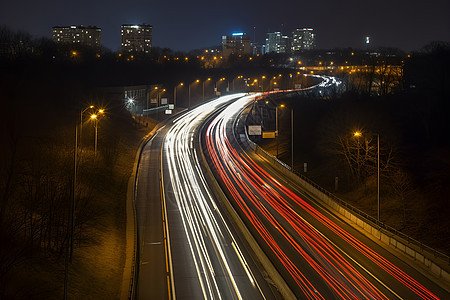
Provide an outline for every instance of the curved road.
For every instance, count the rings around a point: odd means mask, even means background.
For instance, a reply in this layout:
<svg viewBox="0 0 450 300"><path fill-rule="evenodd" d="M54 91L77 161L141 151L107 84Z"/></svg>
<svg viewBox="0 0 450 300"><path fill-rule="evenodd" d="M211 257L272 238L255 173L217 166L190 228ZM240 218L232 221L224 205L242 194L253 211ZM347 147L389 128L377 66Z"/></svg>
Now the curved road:
<svg viewBox="0 0 450 300"><path fill-rule="evenodd" d="M194 138L198 132L198 128L207 117L244 94L238 94L219 98L192 109L171 120L159 130L143 149L138 175L136 201L137 217L139 229L140 259L137 295L140 299L275 299L275 294L264 279L233 227L228 224L218 205L215 194L210 189L204 177L198 159L198 155L194 146Z"/></svg>
<svg viewBox="0 0 450 300"><path fill-rule="evenodd" d="M212 100L171 119L161 128L143 149L137 180L136 205L139 234L139 273L137 294L139 299L271 299L281 297L265 279L265 271L258 268L240 235L232 224L213 190L209 186L203 174L198 151L206 153L213 173L236 211L297 298L320 299L448 299L448 293L405 262L401 256L390 252L348 224L343 222L307 196L295 183L286 181L270 164L249 151L243 122L238 119L241 113L258 95L235 94ZM201 133L201 148L196 143L200 128L206 128ZM339 85L328 77L325 85Z"/></svg>
<svg viewBox="0 0 450 300"><path fill-rule="evenodd" d="M243 122L238 122L237 118L242 109L250 103L251 99L242 98L230 105L211 122L202 137L217 178L235 208L267 254L278 269L297 297L311 299L446 299L450 295L428 278L404 262L402 258L388 251L381 246L331 214L306 196L295 183L287 181L271 167L269 163L254 155L249 156L241 148L246 141ZM233 130L237 126L238 134Z"/></svg>

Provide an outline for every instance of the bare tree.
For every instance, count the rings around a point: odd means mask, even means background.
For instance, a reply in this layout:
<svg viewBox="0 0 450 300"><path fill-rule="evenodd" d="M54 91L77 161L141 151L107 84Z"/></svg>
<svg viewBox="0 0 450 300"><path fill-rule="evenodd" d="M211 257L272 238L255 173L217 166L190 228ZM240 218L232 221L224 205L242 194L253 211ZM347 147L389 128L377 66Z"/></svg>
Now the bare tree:
<svg viewBox="0 0 450 300"><path fill-rule="evenodd" d="M403 217L403 221L406 222L407 218L407 200L408 196L412 193L413 189L413 185L409 175L404 170L398 169L391 177L390 183L392 188L395 193L400 199L402 205Z"/></svg>

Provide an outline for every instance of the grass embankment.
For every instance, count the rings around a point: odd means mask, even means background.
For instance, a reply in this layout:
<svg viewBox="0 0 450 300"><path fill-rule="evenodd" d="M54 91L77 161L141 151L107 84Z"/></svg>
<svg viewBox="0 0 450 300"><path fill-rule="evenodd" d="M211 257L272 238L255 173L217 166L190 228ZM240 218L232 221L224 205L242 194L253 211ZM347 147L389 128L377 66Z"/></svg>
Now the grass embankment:
<svg viewBox="0 0 450 300"><path fill-rule="evenodd" d="M2 278L1 299L62 299L64 290L64 256L69 210L71 183L73 176L73 150L74 128L67 125L68 121L63 119L56 122L59 126L46 127L42 125L23 131L18 148L17 162L14 166L15 172L11 197L6 215L13 216L16 211L17 216L14 220L6 222L8 226L2 229L3 242L14 243L20 254L16 254L3 243L1 249L2 257L12 261L12 268L8 268L6 259L1 266L6 272ZM155 124L150 120L147 128L136 124L126 112L120 109L111 109L106 111L105 117L99 120L97 157L93 157L94 132L92 122L87 121L83 128L82 151L79 164L73 261L69 263L68 292L68 299L119 299L121 290L126 251L126 205L127 183L132 171L136 153L139 143ZM20 198L28 195L21 186L30 177L30 190L32 202L21 202ZM15 228L20 225L16 237L4 233L10 229ZM32 238L29 236L30 224L34 226ZM28 216L32 216L31 221L26 221ZM38 120L43 116L32 116ZM29 165L30 170L22 167ZM39 170L39 177L34 173ZM47 153L43 159L42 152ZM61 194L59 198L53 196Z"/></svg>
<svg viewBox="0 0 450 300"><path fill-rule="evenodd" d="M104 166L96 171L96 190L93 196L95 200L91 209L98 214L94 222L88 224L86 229L89 233L89 242L81 247L75 249L74 256L73 272L71 278L70 291L75 299L118 299L120 295L126 251L126 238L125 234L126 222L126 197L128 180L132 171L137 149L140 141L153 127L154 123L150 122L149 127L136 128L129 126L123 126L127 123L112 120L103 130L113 132L117 137L110 140L113 148L104 162ZM108 145L99 145L99 147L108 147Z"/></svg>

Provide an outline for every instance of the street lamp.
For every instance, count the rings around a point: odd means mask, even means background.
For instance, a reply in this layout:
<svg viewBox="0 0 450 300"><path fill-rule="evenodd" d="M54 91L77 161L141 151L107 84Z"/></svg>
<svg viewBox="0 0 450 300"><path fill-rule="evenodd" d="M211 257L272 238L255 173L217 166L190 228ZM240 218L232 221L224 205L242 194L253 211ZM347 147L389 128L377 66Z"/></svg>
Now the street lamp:
<svg viewBox="0 0 450 300"><path fill-rule="evenodd" d="M98 131L97 122L97 114L93 114L89 117L92 118L90 119L94 121L95 131L94 152L94 157L96 157L97 147L97 135Z"/></svg>
<svg viewBox="0 0 450 300"><path fill-rule="evenodd" d="M78 124L75 124L75 134L74 157L74 178L73 178L71 211L69 215L70 217L70 235L69 239L67 243L65 257L65 267L64 290L64 298L67 299L69 267L69 260L72 261L73 251L74 229L75 198L76 197L77 179L78 157ZM83 118L83 113L89 109L93 109L95 106L91 105L80 111L80 149L81 145ZM103 109L100 109L99 112L103 113Z"/></svg>
<svg viewBox="0 0 450 300"><path fill-rule="evenodd" d="M152 93L156 91L156 93L159 93L158 92L158 86L155 86L153 90L149 92L151 93L150 94L148 98L147 99L147 111L149 108L149 97L151 101L152 97L151 99L152 95ZM157 98L158 98L158 94L157 94Z"/></svg>
<svg viewBox="0 0 450 300"><path fill-rule="evenodd" d="M191 96L191 85L195 83L199 83L200 81L198 78L197 80L189 84L188 93L188 108L190 108Z"/></svg>
<svg viewBox="0 0 450 300"><path fill-rule="evenodd" d="M239 76L238 76L235 78L233 78L232 83L232 89L234 93L235 90L235 81L236 79L240 79L244 77L241 75Z"/></svg>
<svg viewBox="0 0 450 300"><path fill-rule="evenodd" d="M216 85L215 91L216 90L217 92L218 88L218 84L222 81L225 81L226 79L224 76L223 78L221 78L217 81L215 85ZM227 91L229 91L229 81L227 80Z"/></svg>
<svg viewBox="0 0 450 300"><path fill-rule="evenodd" d="M223 80L223 78L221 78L216 82L215 83L215 91L217 95L218 89L218 84L221 83L219 82Z"/></svg>
<svg viewBox="0 0 450 300"><path fill-rule="evenodd" d="M261 92L264 92L264 79L266 79L266 76L263 75L261 78L262 78L261 81Z"/></svg>
<svg viewBox="0 0 450 300"><path fill-rule="evenodd" d="M176 105L176 101L177 91L178 86L182 86L184 85L181 81L181 83L175 86L174 89L174 109Z"/></svg>
<svg viewBox="0 0 450 300"><path fill-rule="evenodd" d="M294 171L294 114L292 106L291 109L291 170Z"/></svg>
<svg viewBox="0 0 450 300"><path fill-rule="evenodd" d="M211 81L211 78L207 78L207 80L204 80L203 83L203 91L202 98L204 102L205 99L205 82L210 81Z"/></svg>
<svg viewBox="0 0 450 300"><path fill-rule="evenodd" d="M95 113L90 116L90 119L94 121L95 131L94 151L94 157L96 157L97 150L98 134L98 120L100 115L103 115L104 111L105 110L101 109L96 113Z"/></svg>
<svg viewBox="0 0 450 300"><path fill-rule="evenodd" d="M158 105L159 107L161 104L161 97L164 92L166 92L166 89L162 89L157 93Z"/></svg>
<svg viewBox="0 0 450 300"><path fill-rule="evenodd" d="M380 149L379 134L375 134L377 137L377 219L379 223L380 221ZM352 134L356 137L361 137L362 135L362 133L358 131L357 131Z"/></svg>
<svg viewBox="0 0 450 300"><path fill-rule="evenodd" d="M80 146L81 151L82 149L82 133L83 117L83 113L87 111L89 109L93 109L94 107L95 106L91 105L89 106L84 109L80 111L80 142L79 140Z"/></svg>
<svg viewBox="0 0 450 300"><path fill-rule="evenodd" d="M276 158L278 158L279 150L278 133L278 107L283 108L286 106L284 104L280 104L282 105L276 106L276 132L275 130L276 136Z"/></svg>

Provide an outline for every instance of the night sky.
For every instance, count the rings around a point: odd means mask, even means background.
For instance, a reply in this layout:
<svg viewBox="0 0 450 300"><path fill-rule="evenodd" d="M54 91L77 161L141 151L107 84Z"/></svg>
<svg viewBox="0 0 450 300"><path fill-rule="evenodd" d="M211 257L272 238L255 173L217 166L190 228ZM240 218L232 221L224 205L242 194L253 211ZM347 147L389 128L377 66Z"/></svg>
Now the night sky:
<svg viewBox="0 0 450 300"><path fill-rule="evenodd" d="M375 1L353 0L336 1L328 0L317 1L285 0L272 1L264 0L239 0L217 1L196 0L188 1L177 0L167 1L146 1L142 0L116 1L99 0L95 1L81 0L76 1L56 0L23 1L19 0L0 0L0 24L6 25L15 30L24 30L36 37L51 37L51 26L80 25L92 25L102 28L102 44L113 50L120 50L120 24L136 24L145 23L153 26L153 45L185 51L221 44L221 36L233 32L247 32L253 40L253 27L256 26L256 41L262 43L268 31L282 31L289 34L296 27L312 27L316 31L318 48L349 47L364 47L364 36L370 36L373 46L387 46L398 47L406 51L417 50L431 41L437 40L450 41L450 0L409 1L401 0L383 0Z"/></svg>

